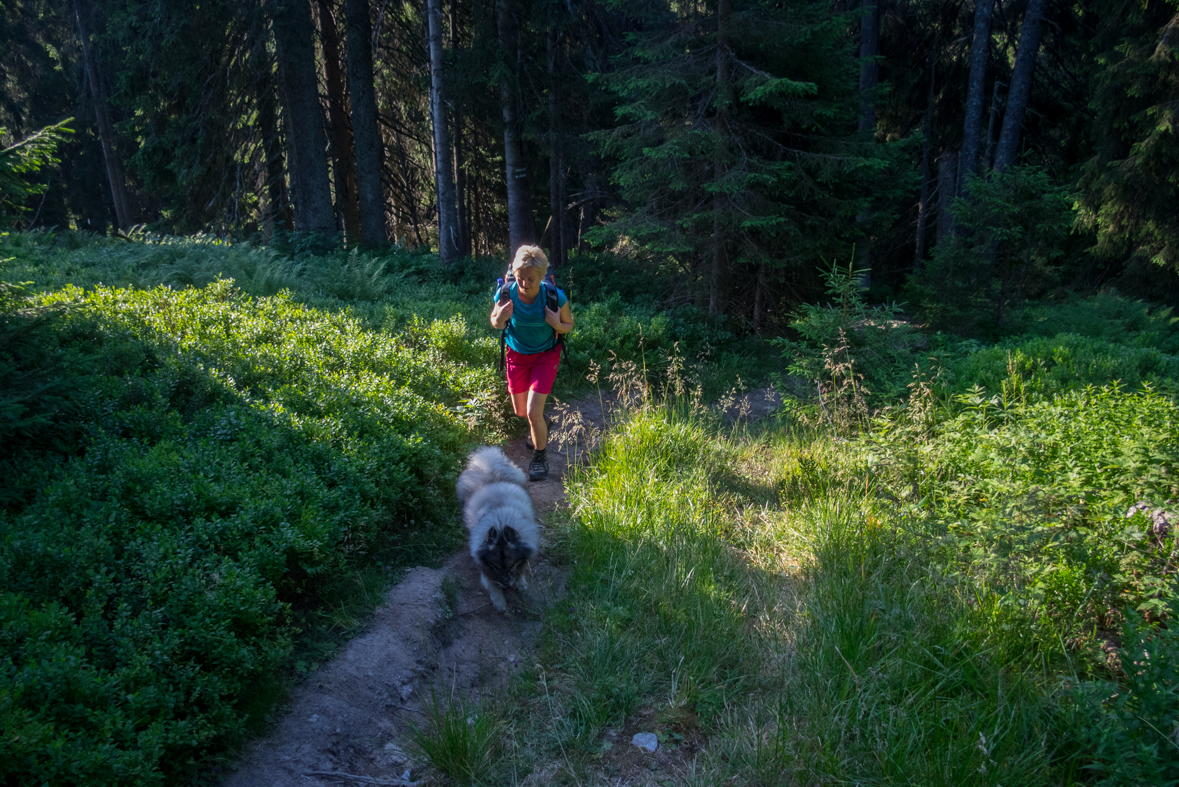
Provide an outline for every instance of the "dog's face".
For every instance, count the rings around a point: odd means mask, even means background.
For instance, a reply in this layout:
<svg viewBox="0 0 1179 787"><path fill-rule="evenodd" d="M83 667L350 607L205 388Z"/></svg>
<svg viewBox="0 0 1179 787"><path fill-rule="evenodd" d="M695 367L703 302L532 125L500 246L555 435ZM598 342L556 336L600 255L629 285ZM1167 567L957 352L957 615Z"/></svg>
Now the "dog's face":
<svg viewBox="0 0 1179 787"><path fill-rule="evenodd" d="M501 588L506 589L511 587L536 551L535 547L524 542L517 530L509 525L501 528L490 527L482 544L475 557L490 579Z"/></svg>

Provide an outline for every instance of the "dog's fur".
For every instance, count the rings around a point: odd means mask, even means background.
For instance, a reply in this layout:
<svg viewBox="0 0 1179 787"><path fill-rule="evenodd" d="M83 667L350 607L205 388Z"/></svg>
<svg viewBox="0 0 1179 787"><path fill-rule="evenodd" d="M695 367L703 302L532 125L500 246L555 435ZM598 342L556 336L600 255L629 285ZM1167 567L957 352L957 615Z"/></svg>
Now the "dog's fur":
<svg viewBox="0 0 1179 787"><path fill-rule="evenodd" d="M539 548L539 531L530 499L525 489L525 475L499 448L485 446L476 450L470 457L465 471L460 475L456 487L458 498L463 507L464 523L470 533L470 552L480 570L482 584L489 594L493 605L501 612L506 611L503 590L513 586L526 591L527 583L523 573Z"/></svg>

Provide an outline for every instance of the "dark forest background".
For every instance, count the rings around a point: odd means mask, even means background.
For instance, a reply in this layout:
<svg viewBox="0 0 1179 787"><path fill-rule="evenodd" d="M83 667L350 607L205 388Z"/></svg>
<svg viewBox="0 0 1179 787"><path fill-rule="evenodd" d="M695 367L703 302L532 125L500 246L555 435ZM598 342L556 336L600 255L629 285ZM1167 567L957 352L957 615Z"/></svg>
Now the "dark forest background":
<svg viewBox="0 0 1179 787"><path fill-rule="evenodd" d="M1028 300L1105 289L1172 303L1179 295L1179 142L1179 3L1175 0L824 0L713 0L681 3L658 0L425 0L205 0L188 3L136 0L19 0L0 3L0 121L5 149L30 138L49 144L40 168L26 166L22 188L6 181L0 221L16 229L50 226L95 232L205 233L303 251L356 245L435 248L444 260L502 254L526 241L543 243L559 268L575 250L606 249L682 283L675 296L757 332L782 324L798 303L822 296L822 270L854 257L875 300L905 299L933 326L1001 333L1013 310Z"/></svg>

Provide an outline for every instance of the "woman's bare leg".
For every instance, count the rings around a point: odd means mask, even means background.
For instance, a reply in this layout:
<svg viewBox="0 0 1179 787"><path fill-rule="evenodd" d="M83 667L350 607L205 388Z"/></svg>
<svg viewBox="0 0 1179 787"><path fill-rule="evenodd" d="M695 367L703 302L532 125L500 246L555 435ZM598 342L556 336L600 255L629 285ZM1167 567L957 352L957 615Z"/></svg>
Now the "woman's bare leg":
<svg viewBox="0 0 1179 787"><path fill-rule="evenodd" d="M512 402L514 413L517 417L528 418L527 402L531 391L526 391L519 393L514 393L510 394Z"/></svg>
<svg viewBox="0 0 1179 787"><path fill-rule="evenodd" d="M548 428L545 422L543 413L548 394L543 394L530 390L525 392L510 394L515 415L528 419L533 447L542 450L547 447Z"/></svg>
<svg viewBox="0 0 1179 787"><path fill-rule="evenodd" d="M548 394L540 393L534 390L529 390L527 397L527 417L529 421L534 450L543 451L547 446L548 428L544 418L544 408Z"/></svg>

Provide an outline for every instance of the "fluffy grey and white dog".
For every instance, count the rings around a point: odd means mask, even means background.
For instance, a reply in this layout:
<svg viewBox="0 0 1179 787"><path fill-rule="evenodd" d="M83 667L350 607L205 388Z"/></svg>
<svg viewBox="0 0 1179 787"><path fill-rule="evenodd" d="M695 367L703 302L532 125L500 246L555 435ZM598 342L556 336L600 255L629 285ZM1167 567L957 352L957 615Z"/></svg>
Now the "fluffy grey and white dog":
<svg viewBox="0 0 1179 787"><path fill-rule="evenodd" d="M530 499L524 487L525 475L499 448L484 446L473 452L464 471L458 479L456 491L463 510L464 523L470 533L470 552L480 570L482 584L489 594L493 605L501 612L506 610L503 590L515 586L522 590L528 589L523 573L539 548L539 531Z"/></svg>

